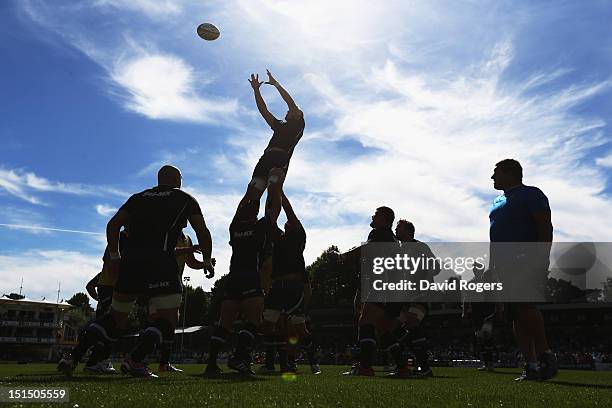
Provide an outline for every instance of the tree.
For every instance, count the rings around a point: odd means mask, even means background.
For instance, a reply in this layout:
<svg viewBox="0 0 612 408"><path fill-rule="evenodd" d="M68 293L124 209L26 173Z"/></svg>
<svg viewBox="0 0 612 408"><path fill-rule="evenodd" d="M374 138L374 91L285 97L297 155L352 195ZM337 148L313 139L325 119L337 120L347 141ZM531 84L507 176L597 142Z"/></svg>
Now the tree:
<svg viewBox="0 0 612 408"><path fill-rule="evenodd" d="M359 277L358 265L348 265L343 262L341 254L336 246L330 246L310 265L306 269L310 277L313 290L312 304L318 307L346 305L352 304L356 289L360 286Z"/></svg>
<svg viewBox="0 0 612 408"><path fill-rule="evenodd" d="M183 318L182 314L185 313L184 319L186 327L197 325L204 325L210 322L209 318L209 309L211 304L212 296L211 292L206 292L199 286L194 289L192 286L185 286L185 293L180 308L181 318L180 316L179 326L182 326L183 322ZM185 306L185 299L186 301L186 309Z"/></svg>
<svg viewBox="0 0 612 408"><path fill-rule="evenodd" d="M89 302L89 296L82 292L78 292L71 297L67 302L68 303L82 310L86 313L91 313L93 310Z"/></svg>

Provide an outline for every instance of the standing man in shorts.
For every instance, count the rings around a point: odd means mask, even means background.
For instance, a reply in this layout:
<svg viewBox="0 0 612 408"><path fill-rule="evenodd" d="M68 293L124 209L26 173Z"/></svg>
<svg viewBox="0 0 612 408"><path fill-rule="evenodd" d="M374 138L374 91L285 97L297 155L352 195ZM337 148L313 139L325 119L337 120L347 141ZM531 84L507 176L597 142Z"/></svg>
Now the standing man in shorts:
<svg viewBox="0 0 612 408"><path fill-rule="evenodd" d="M506 159L496 164L492 177L495 189L504 191L494 201L489 214L490 223L491 261L494 271L503 277L505 292L507 283L514 288L515 292L533 292L543 285L548 275L549 252L553 237L553 228L551 220L551 211L548 199L540 189L522 184L523 170L518 160ZM542 314L536 307L535 302L516 302L507 304L505 309L513 323L515 338L526 362L523 373L515 380L543 380L551 378L557 374L557 359L548 346ZM524 248L531 252L533 248L537 249L535 257L531 256L528 264L520 262L516 256L509 258L508 252L515 252L515 248ZM515 243L511 251L500 249L509 247L495 243ZM520 266L529 266L528 270Z"/></svg>
<svg viewBox="0 0 612 408"><path fill-rule="evenodd" d="M243 200L239 204L230 226L230 243L232 250L228 279L224 288L224 298L221 308L219 323L215 327L211 336L209 361L204 373L205 377L217 377L223 373L217 364L217 354L226 346L228 336L233 330L233 324L241 312L244 317L244 325L238 334L237 344L233 354L228 363L228 367L243 374L253 374L251 367L251 348L261 321L264 303L260 277L258 269L260 256L266 243L268 226L266 218L257 219L259 208L259 200Z"/></svg>
<svg viewBox="0 0 612 408"><path fill-rule="evenodd" d="M251 181L248 186L244 200L260 200L264 190L268 189L268 197L266 207L266 216L272 225L275 225L281 210L281 193L291 157L295 147L301 138L305 127L304 116L290 95L267 70L268 79L266 83L275 87L287 105L288 109L284 121L280 121L270 113L260 92L260 88L263 83L259 81L258 75L252 74L249 81L253 89L258 110L266 122L274 132L270 141L254 170Z"/></svg>
<svg viewBox="0 0 612 408"><path fill-rule="evenodd" d="M310 280L307 275L303 253L306 243L306 233L286 196L282 193L282 207L287 217L284 230L280 230L275 224L270 225L277 230L273 235L272 276L272 284L270 290L266 295L262 328L268 342L275 340L282 344L290 335L294 340L290 352L295 352L294 344L301 339L306 347L313 347L313 343L307 334L305 323L304 306L309 302L311 294ZM280 345L281 371L291 371L287 359L289 345ZM286 321L286 331L279 332L277 323Z"/></svg>
<svg viewBox="0 0 612 408"><path fill-rule="evenodd" d="M182 177L178 168L166 164L158 171L158 185L130 197L107 224L107 243L109 250L110 267L113 274L117 274L121 270L114 291L110 312L88 325L83 336L69 357L60 361L58 369L66 374L70 375L86 351L97 342L114 343L121 336L134 303L139 296L147 296L159 317L149 324L139 337L136 347L121 366L122 371L137 377L155 377L144 363L144 358L165 340L171 338L173 329L176 325L177 313L181 302L182 284L180 280L174 250L182 228L188 221L195 230L203 256L203 265L209 279L215 274L211 257L212 243L210 233L206 225L199 205L193 197L181 190ZM119 234L121 227L129 225L130 238L122 254L119 249Z"/></svg>
<svg viewBox="0 0 612 408"><path fill-rule="evenodd" d="M388 321L376 328L380 333L381 348L390 353L394 360L397 368L391 375L398 378L415 377L432 377L433 373L429 363L429 354L426 334L422 327L423 321L428 316L429 308L425 297L411 302L401 303L386 303L385 308L385 317ZM412 222L402 219L396 223L395 236L412 258L431 259L436 257L427 244L415 239L415 228ZM432 268L421 268L415 272L414 281L425 280L432 282L435 276L440 273L439 264ZM406 345L415 356L414 370L408 366L406 357L402 351Z"/></svg>
<svg viewBox="0 0 612 408"><path fill-rule="evenodd" d="M366 302L362 303L360 290L358 290L355 297L354 304L355 310L359 317L358 324L358 331L359 351L357 361L350 370L344 373L344 375L365 376L374 376L374 371L372 365L376 360L377 345L376 328L379 322L385 319L385 303L380 303ZM369 232L367 243L374 242L381 242L398 243L392 228L395 217L394 211L390 207L383 206L376 209L375 213L371 218L370 227L373 229ZM361 252L361 246L348 253L344 258L350 262L353 262L359 259Z"/></svg>

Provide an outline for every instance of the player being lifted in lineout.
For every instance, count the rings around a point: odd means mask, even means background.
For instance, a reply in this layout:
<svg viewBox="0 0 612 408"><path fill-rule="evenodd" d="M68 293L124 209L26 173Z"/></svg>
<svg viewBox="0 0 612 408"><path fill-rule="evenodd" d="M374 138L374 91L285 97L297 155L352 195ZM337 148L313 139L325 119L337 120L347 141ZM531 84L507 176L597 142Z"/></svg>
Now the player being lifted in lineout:
<svg viewBox="0 0 612 408"><path fill-rule="evenodd" d="M303 135L305 124L303 114L287 91L278 83L269 70L267 70L268 79L265 83L274 86L288 106L284 121L279 120L270 113L260 92L260 86L265 82L260 82L257 74L252 74L249 81L254 91L257 108L267 123L273 129L273 135L254 169L252 177L243 200L260 200L266 188L268 189L268 201L266 205L266 215L273 226L276 224L281 208L281 192L291 156L295 147Z"/></svg>

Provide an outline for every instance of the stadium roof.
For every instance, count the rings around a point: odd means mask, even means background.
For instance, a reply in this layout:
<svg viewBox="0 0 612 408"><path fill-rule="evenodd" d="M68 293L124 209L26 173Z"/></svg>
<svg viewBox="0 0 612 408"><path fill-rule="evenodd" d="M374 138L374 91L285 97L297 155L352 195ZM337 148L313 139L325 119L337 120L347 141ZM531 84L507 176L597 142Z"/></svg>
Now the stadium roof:
<svg viewBox="0 0 612 408"><path fill-rule="evenodd" d="M60 303L49 301L44 298L40 300L31 299L27 298L19 299L12 299L4 296L0 298L0 303L11 304L32 304L32 305L36 304L40 305L57 307L64 308L70 308L75 307L64 301L58 302Z"/></svg>

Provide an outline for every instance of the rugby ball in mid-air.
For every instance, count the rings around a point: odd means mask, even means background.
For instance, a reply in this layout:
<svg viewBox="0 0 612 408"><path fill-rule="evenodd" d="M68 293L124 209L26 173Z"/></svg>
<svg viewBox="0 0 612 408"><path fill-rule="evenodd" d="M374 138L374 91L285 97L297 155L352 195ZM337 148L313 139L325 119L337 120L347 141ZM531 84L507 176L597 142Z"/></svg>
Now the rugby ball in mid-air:
<svg viewBox="0 0 612 408"><path fill-rule="evenodd" d="M220 31L215 25L208 23L204 23L199 25L197 29L197 33L201 38L205 40L210 41L217 39L220 35Z"/></svg>

